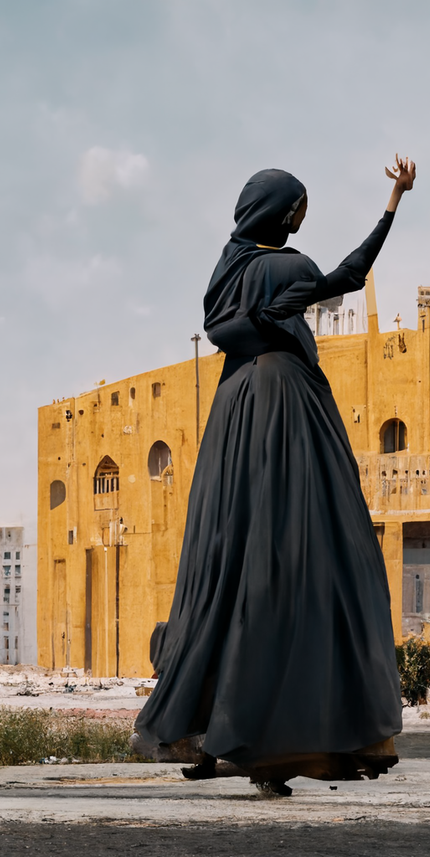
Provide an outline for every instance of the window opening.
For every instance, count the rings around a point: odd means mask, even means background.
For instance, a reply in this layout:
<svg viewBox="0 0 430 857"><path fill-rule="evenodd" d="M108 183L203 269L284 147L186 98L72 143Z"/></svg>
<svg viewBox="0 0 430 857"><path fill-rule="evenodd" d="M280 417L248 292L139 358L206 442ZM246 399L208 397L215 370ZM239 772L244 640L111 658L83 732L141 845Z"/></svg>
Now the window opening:
<svg viewBox="0 0 430 857"><path fill-rule="evenodd" d="M398 419L393 419L383 424L380 434L381 448L381 453L388 454L403 450L407 448L407 429L405 423Z"/></svg>
<svg viewBox="0 0 430 857"><path fill-rule="evenodd" d="M6 636L4 638L4 647L7 651L9 648L9 638L10 637Z"/></svg>
<svg viewBox="0 0 430 857"><path fill-rule="evenodd" d="M18 636L15 636L15 649L18 649Z"/></svg>
<svg viewBox="0 0 430 857"><path fill-rule="evenodd" d="M3 566L3 571L4 577L10 577L11 573L11 566L9 565L5 566Z"/></svg>
<svg viewBox="0 0 430 857"><path fill-rule="evenodd" d="M4 552L4 559L6 560L10 560L11 558L11 552Z"/></svg>
<svg viewBox="0 0 430 857"><path fill-rule="evenodd" d="M52 510L63 503L66 497L66 488L64 483L60 480L54 480L50 486L50 509Z"/></svg>
<svg viewBox="0 0 430 857"><path fill-rule="evenodd" d="M423 604L424 586L419 574L417 574L415 580L415 612L420 614L423 610Z"/></svg>
<svg viewBox="0 0 430 857"><path fill-rule="evenodd" d="M18 560L20 560L20 551L16 551L15 555L15 559Z"/></svg>
<svg viewBox="0 0 430 857"><path fill-rule="evenodd" d="M21 565L15 565L15 575L20 576L21 574Z"/></svg>
<svg viewBox="0 0 430 857"><path fill-rule="evenodd" d="M105 456L99 464L94 477L94 494L104 494L113 492L119 490L119 467L109 456Z"/></svg>
<svg viewBox="0 0 430 857"><path fill-rule="evenodd" d="M172 466L171 449L162 441L157 441L151 447L148 458L148 469L151 480L161 481L162 473L167 467Z"/></svg>
<svg viewBox="0 0 430 857"><path fill-rule="evenodd" d="M74 541L74 532L73 530L69 530L68 533L68 543L69 545L73 545Z"/></svg>
<svg viewBox="0 0 430 857"><path fill-rule="evenodd" d="M10 588L5 588L4 591L4 602L6 603L10 603Z"/></svg>
<svg viewBox="0 0 430 857"><path fill-rule="evenodd" d="M130 399L134 400L135 398L135 387L131 387L129 393L130 395Z"/></svg>
<svg viewBox="0 0 430 857"><path fill-rule="evenodd" d="M18 596L20 595L21 591L21 586L17 586L16 588L15 586L15 599L18 600Z"/></svg>
<svg viewBox="0 0 430 857"><path fill-rule="evenodd" d="M68 422L72 419L72 413L68 408L65 413L67 423Z"/></svg>
<svg viewBox="0 0 430 857"><path fill-rule="evenodd" d="M119 404L119 392L117 391L118 392L113 392L111 395L111 406L118 406Z"/></svg>
<svg viewBox="0 0 430 857"><path fill-rule="evenodd" d="M161 396L161 383L157 382L156 382L152 384L152 392L153 398L156 398Z"/></svg>

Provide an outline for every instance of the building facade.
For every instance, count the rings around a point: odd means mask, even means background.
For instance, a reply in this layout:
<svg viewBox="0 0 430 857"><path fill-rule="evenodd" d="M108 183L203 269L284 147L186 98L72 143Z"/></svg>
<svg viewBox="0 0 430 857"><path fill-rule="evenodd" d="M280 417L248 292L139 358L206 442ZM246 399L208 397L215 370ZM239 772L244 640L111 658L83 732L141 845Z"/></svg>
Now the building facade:
<svg viewBox="0 0 430 857"><path fill-rule="evenodd" d="M92 670L94 675L150 675L149 639L156 622L167 619L173 594L198 441L206 422L223 363L223 355L217 354L200 359L200 387L196 388L195 360L136 376L39 410L38 648L40 665L57 668L67 664ZM392 614L396 639L400 641L404 632L422 633L430 617L430 290L419 288L417 329L379 333L373 285L369 280L367 300L367 332L317 337L322 369L328 377L358 462L362 486L386 561L392 600Z"/></svg>
<svg viewBox="0 0 430 857"><path fill-rule="evenodd" d="M0 526L0 547L2 599L2 631L0 639L0 664L35 664L37 660L36 631L37 599L37 586L36 579L37 569L36 546L25 544L24 537L24 528L20 526Z"/></svg>

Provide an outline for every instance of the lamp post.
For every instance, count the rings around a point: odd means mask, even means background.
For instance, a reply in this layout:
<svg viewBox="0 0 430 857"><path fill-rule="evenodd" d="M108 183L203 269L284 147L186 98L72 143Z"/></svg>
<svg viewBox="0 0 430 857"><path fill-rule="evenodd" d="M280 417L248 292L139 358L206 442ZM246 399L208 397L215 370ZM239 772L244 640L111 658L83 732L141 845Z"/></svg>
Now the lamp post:
<svg viewBox="0 0 430 857"><path fill-rule="evenodd" d="M199 361L198 344L201 339L200 334L195 334L190 340L195 343L195 359L196 389L196 447L198 452L200 439L199 435L200 419L200 396L199 373Z"/></svg>

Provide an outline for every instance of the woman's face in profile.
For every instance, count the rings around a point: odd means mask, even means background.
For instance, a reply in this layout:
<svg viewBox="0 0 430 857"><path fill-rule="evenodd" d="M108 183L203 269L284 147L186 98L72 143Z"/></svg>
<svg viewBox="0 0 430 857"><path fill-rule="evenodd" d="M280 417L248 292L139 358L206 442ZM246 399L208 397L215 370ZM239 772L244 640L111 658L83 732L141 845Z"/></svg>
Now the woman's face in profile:
<svg viewBox="0 0 430 857"><path fill-rule="evenodd" d="M289 228L289 232L293 234L297 233L303 220L306 215L308 204L308 200L306 195L301 204L293 216L291 220Z"/></svg>

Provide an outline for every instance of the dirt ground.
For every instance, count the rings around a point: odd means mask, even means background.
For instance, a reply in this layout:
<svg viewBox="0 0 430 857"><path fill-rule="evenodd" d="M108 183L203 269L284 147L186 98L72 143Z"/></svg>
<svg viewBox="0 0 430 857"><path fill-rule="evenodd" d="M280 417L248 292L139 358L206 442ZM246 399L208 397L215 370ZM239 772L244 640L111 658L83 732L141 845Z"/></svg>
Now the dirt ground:
<svg viewBox="0 0 430 857"><path fill-rule="evenodd" d="M383 854L389 857L412 855L429 855L429 842L430 824L377 823L359 822L353 824L325 825L259 825L240 827L206 825L181 827L120 826L104 823L89 825L69 825L48 823L20 825L2 822L0 826L0 853L8 857L20 857L27 854L43 854L47 857L75 853L101 857L111 854L125 857L141 853L155 857L166 855L173 857L201 857L205 855L219 855L223 857L279 857L286 855L290 857L364 857Z"/></svg>
<svg viewBox="0 0 430 857"><path fill-rule="evenodd" d="M388 774L375 781L329 783L298 778L292 782L293 798L271 798L261 794L244 777L193 782L183 780L179 765L161 764L37 765L0 768L0 857L21 857L28 854L52 856L76 854L94 857L125 857L137 854L172 857L242 857L329 857L406 857L430 854L430 732L402 734L396 744L402 761Z"/></svg>

